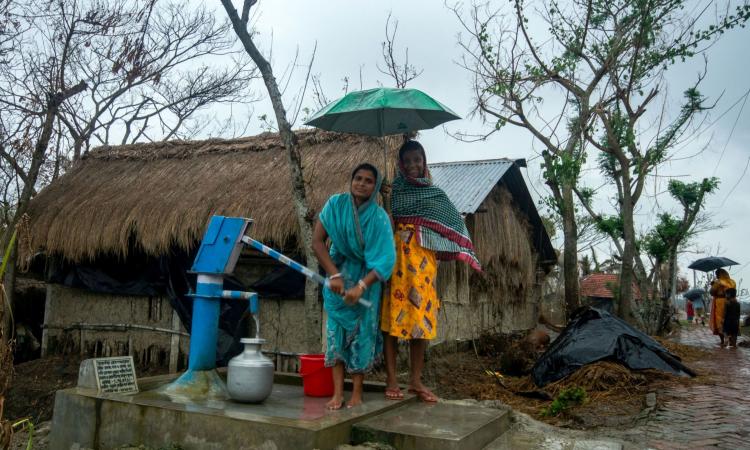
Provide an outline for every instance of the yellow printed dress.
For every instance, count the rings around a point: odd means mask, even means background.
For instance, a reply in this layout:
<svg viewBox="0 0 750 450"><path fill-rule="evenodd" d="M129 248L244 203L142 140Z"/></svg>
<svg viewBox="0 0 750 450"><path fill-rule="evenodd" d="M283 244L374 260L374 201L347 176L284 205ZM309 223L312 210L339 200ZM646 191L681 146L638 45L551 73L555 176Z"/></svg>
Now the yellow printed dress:
<svg viewBox="0 0 750 450"><path fill-rule="evenodd" d="M401 339L434 339L436 335L437 321L437 314L439 306L436 289L437 261L435 252L424 248L419 245L414 225L408 224L398 224L394 238L396 247L396 264L389 284L384 293L381 314L381 330Z"/></svg>

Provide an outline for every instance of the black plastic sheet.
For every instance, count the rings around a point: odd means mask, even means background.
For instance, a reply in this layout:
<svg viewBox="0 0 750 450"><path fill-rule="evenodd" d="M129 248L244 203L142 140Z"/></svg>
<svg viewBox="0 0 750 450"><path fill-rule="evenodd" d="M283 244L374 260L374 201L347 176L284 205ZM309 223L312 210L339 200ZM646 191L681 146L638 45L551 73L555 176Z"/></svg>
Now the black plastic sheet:
<svg viewBox="0 0 750 450"><path fill-rule="evenodd" d="M605 311L593 308L581 308L568 325L542 356L537 361L532 369L532 377L536 385L541 387L547 384L564 378L576 371L584 365L602 360L616 361L633 370L646 369L655 369L681 376L695 376L695 372L683 364L678 357L647 335L634 328L622 320Z"/></svg>

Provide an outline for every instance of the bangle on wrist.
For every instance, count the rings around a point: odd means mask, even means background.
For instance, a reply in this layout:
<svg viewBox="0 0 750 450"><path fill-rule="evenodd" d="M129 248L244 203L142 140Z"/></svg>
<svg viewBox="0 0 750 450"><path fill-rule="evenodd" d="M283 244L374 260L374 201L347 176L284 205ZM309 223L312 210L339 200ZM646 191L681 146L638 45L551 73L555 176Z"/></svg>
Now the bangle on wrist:
<svg viewBox="0 0 750 450"><path fill-rule="evenodd" d="M331 280L338 278L341 278L342 276L341 272L334 274L328 277L330 281Z"/></svg>
<svg viewBox="0 0 750 450"><path fill-rule="evenodd" d="M368 289L368 285L361 279L358 281L358 285L362 290L363 292L367 290Z"/></svg>

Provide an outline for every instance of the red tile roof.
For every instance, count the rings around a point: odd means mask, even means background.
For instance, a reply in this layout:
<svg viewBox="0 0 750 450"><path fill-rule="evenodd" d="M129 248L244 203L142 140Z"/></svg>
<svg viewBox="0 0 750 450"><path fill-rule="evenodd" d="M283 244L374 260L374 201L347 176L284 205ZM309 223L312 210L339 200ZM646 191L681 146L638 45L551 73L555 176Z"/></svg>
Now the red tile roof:
<svg viewBox="0 0 750 450"><path fill-rule="evenodd" d="M610 287L616 287L619 283L619 274L607 274L597 273L589 275L582 279L580 286L580 295L584 297L613 298L614 297ZM640 291L634 281L633 285L634 297L637 299L641 299Z"/></svg>

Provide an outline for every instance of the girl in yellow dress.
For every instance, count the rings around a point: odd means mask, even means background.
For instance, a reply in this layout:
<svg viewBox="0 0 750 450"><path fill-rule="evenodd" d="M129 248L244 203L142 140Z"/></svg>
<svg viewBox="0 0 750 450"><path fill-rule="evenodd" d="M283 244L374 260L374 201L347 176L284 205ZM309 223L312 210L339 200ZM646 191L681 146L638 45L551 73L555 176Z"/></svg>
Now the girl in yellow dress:
<svg viewBox="0 0 750 450"><path fill-rule="evenodd" d="M395 225L396 264L390 281L384 293L381 317L381 329L384 334L384 352L387 375L386 399L403 399L396 377L397 339L408 339L410 347L410 376L409 391L418 395L422 401L434 402L438 399L421 381L425 350L429 340L436 337L439 302L436 290L437 260L457 260L465 262L477 270L481 270L473 250L473 246L462 217L443 191L432 184L423 147L416 141L411 140L404 143L399 151L399 173L393 183L391 200L392 214Z"/></svg>

